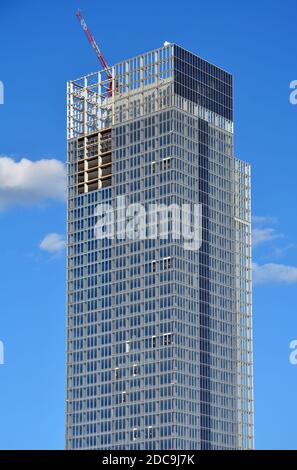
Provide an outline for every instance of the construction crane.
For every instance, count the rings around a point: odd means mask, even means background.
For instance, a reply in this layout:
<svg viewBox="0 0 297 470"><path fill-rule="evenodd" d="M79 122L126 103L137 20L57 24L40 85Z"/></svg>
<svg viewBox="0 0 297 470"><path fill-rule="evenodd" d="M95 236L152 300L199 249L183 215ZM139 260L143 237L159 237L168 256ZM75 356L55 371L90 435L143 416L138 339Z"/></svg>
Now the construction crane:
<svg viewBox="0 0 297 470"><path fill-rule="evenodd" d="M88 27L79 9L76 13L76 15L90 43L94 49L99 60L103 68L106 73L107 77L110 82L108 90L110 96L111 94L112 96L112 76L109 70L109 68L106 61L95 40L94 37Z"/></svg>

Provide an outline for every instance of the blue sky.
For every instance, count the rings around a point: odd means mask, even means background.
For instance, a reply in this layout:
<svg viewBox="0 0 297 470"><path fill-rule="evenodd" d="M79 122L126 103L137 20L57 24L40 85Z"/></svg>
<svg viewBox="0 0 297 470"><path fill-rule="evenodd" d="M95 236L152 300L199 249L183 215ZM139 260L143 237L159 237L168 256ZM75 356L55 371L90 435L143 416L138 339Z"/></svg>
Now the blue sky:
<svg viewBox="0 0 297 470"><path fill-rule="evenodd" d="M162 45L165 40L177 43L233 73L235 78L235 113L236 155L252 164L253 206L255 236L253 253L255 266L254 315L255 403L256 447L268 449L297 449L296 409L297 367L289 362L289 343L297 337L296 291L297 287L296 187L297 107L289 103L289 83L297 78L296 55L296 31L297 5L294 0L241 2L226 0L173 2L167 1L101 3L94 0L41 2L33 0L3 0L1 4L0 27L0 77L5 89L4 104L0 106L0 239L1 246L0 295L0 341L4 343L5 364L0 366L0 449L42 449L63 448L65 353L65 255L63 248L65 225L65 206L63 194L66 142L65 101L66 81L97 69L97 60L75 17L77 7L81 8L97 40L110 64Z"/></svg>

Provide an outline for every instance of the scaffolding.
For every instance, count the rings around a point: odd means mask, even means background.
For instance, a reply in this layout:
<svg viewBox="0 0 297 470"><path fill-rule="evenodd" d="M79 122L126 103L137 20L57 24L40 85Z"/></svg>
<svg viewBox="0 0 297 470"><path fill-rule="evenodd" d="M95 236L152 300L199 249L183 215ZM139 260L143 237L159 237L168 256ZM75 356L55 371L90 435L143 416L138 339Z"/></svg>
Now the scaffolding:
<svg viewBox="0 0 297 470"><path fill-rule="evenodd" d="M76 164L75 183L77 194L81 194L110 186L112 182L112 127L122 121L126 109L136 110L131 119L147 113L151 103L156 104L156 110L166 105L169 96L168 85L172 82L173 72L173 46L169 44L161 48L122 62L110 68L105 69L68 82L67 89L68 98L67 103L67 137L71 149L70 153ZM139 101L139 91L142 91L142 97ZM135 95L138 101L134 103Z"/></svg>

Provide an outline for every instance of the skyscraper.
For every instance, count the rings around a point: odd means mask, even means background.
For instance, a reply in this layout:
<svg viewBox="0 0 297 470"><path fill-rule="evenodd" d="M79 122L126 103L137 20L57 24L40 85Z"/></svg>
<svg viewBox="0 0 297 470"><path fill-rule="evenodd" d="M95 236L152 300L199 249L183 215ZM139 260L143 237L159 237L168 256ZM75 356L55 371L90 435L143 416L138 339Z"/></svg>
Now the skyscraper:
<svg viewBox="0 0 297 470"><path fill-rule="evenodd" d="M105 71L97 72L68 83L68 153L67 358L67 393L66 448L74 449L253 449L253 417L250 174L250 165L235 158L233 139L233 80L230 74L176 45L165 43L163 47L122 62ZM109 217L105 237L96 237L96 226L102 214L97 205L115 207L120 197L128 208L138 203L145 207L152 204L174 207L201 205L201 242L198 249L186 249L182 238L145 235L138 239L127 235L124 225L126 207L117 218ZM167 222L171 228L174 224L173 210ZM120 236L114 229L118 223L121 227Z"/></svg>

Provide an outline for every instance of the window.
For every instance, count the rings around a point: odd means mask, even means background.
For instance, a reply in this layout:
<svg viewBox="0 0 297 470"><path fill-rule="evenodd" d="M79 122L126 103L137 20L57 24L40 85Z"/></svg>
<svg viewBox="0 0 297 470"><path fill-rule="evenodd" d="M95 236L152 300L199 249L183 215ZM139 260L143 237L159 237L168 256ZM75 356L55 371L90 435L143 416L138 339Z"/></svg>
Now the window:
<svg viewBox="0 0 297 470"><path fill-rule="evenodd" d="M163 269L165 270L170 269L171 265L171 258L169 257L165 258L163 260Z"/></svg>
<svg viewBox="0 0 297 470"><path fill-rule="evenodd" d="M172 334L170 333L166 333L168 334L164 334L164 346L168 346L172 344Z"/></svg>
<svg viewBox="0 0 297 470"><path fill-rule="evenodd" d="M152 348L156 348L157 340L156 341L156 336L153 336L152 339Z"/></svg>
<svg viewBox="0 0 297 470"><path fill-rule="evenodd" d="M133 367L133 376L139 375L140 373L140 366L138 364L134 364Z"/></svg>
<svg viewBox="0 0 297 470"><path fill-rule="evenodd" d="M150 439L154 437L153 429L152 426L150 426L146 429L145 434L146 439Z"/></svg>
<svg viewBox="0 0 297 470"><path fill-rule="evenodd" d="M171 158L169 157L170 158L165 158L163 161L163 170L166 170L171 168Z"/></svg>

